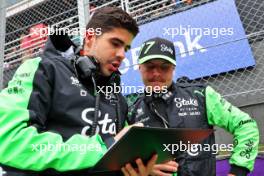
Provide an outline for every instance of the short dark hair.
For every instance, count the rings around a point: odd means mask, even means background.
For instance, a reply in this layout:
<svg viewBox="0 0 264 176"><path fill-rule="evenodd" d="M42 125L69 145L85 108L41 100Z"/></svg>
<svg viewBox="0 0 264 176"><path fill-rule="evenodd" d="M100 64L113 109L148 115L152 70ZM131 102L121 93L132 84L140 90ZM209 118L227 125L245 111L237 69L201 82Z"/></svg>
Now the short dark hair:
<svg viewBox="0 0 264 176"><path fill-rule="evenodd" d="M139 30L138 26L135 20L126 12L119 8L115 7L105 7L98 9L92 14L91 18L86 27L87 31L90 28L96 29L97 28L101 28L102 33L108 32L109 31L115 28L123 28L127 30L131 33L132 33L134 37L138 34Z"/></svg>

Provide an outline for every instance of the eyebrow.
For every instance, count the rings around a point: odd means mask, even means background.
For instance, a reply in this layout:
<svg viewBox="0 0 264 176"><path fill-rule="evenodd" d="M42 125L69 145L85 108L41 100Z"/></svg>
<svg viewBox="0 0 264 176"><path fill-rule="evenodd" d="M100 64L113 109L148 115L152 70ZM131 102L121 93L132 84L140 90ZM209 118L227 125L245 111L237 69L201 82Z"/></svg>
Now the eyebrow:
<svg viewBox="0 0 264 176"><path fill-rule="evenodd" d="M110 40L115 41L116 41L123 45L125 45L125 42L121 40L118 38L113 38ZM131 45L126 45L125 48L126 50L130 50L131 49Z"/></svg>
<svg viewBox="0 0 264 176"><path fill-rule="evenodd" d="M165 65L170 64L170 63L166 61L162 63L161 64L161 65ZM147 63L150 64L155 65L155 63L154 63L150 61L150 62Z"/></svg>

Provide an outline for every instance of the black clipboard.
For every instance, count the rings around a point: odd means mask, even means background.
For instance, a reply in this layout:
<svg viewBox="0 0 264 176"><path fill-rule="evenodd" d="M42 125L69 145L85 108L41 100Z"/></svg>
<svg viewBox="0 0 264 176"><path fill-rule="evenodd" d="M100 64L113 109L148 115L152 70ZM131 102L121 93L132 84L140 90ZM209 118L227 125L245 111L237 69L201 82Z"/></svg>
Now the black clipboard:
<svg viewBox="0 0 264 176"><path fill-rule="evenodd" d="M127 133L118 141L113 145L110 148L105 154L92 169L92 172L96 173L105 172L111 172L120 170L126 163L130 163L135 164L134 162L137 158L141 158L145 162L149 160L154 153L158 153L158 159L157 163L168 161L174 159L175 157L172 153L168 151L164 145L168 146L168 144L178 144L181 140L183 144L188 144L198 143L213 133L213 129L198 129L172 128L168 129L164 128L146 127L131 127Z"/></svg>

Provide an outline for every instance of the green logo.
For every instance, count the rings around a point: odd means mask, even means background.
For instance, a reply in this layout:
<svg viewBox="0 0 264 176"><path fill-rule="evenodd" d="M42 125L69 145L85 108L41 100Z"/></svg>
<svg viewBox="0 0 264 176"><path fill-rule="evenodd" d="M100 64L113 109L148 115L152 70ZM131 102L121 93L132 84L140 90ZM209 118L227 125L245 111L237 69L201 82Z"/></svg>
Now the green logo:
<svg viewBox="0 0 264 176"><path fill-rule="evenodd" d="M204 97L204 95L203 91L194 90L194 94L198 94Z"/></svg>

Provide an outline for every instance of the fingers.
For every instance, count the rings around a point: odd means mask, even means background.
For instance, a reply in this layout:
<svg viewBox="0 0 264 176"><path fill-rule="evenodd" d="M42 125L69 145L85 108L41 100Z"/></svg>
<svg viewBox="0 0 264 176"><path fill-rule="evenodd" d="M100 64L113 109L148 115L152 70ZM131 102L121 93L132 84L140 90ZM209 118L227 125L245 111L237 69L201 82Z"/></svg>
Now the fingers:
<svg viewBox="0 0 264 176"><path fill-rule="evenodd" d="M144 124L142 123L136 123L130 126L131 128L131 126L144 127Z"/></svg>
<svg viewBox="0 0 264 176"><path fill-rule="evenodd" d="M142 174L146 173L147 169L143 163L141 159L137 159L136 161L136 165L137 164L140 175L144 175Z"/></svg>
<svg viewBox="0 0 264 176"><path fill-rule="evenodd" d="M129 127L124 127L114 138L115 141L118 141L124 134L125 136L125 133L131 128Z"/></svg>
<svg viewBox="0 0 264 176"><path fill-rule="evenodd" d="M146 168L148 173L150 173L150 172L153 168L158 158L158 156L156 153L155 156L154 154L150 160L149 160L147 164L147 168Z"/></svg>
<svg viewBox="0 0 264 176"><path fill-rule="evenodd" d="M176 172L177 170L177 166L173 166L166 164L158 164L154 166L154 170L159 170L167 172Z"/></svg>
<svg viewBox="0 0 264 176"><path fill-rule="evenodd" d="M171 166L178 167L179 166L177 162L173 161L170 161L163 164L167 164Z"/></svg>
<svg viewBox="0 0 264 176"><path fill-rule="evenodd" d="M151 159L148 161L147 166L145 166L141 159L137 159L136 161L137 167L139 169L135 170L129 163L124 166L126 167L122 167L121 170L124 175L125 176L147 176L151 173L150 172L153 168L157 160L158 156L156 155L157 154L153 155Z"/></svg>
<svg viewBox="0 0 264 176"><path fill-rule="evenodd" d="M145 166L141 159L137 159L136 161L137 167L138 165L139 175L142 176L148 176L151 172L152 171L155 164L157 160L158 156L156 154L154 155L153 155L151 159L148 161L147 166Z"/></svg>
<svg viewBox="0 0 264 176"><path fill-rule="evenodd" d="M131 125L123 128L114 138L115 141L118 141L121 137L122 139L122 135L123 137L132 126L142 127L145 125L142 123L137 123L132 125Z"/></svg>
<svg viewBox="0 0 264 176"><path fill-rule="evenodd" d="M165 173L159 170L153 170L150 175L153 176L172 176L172 173Z"/></svg>
<svg viewBox="0 0 264 176"><path fill-rule="evenodd" d="M129 176L129 174L127 170L126 171L125 167L122 167L121 170L124 175L125 176Z"/></svg>
<svg viewBox="0 0 264 176"><path fill-rule="evenodd" d="M151 175L154 176L171 176L173 172L177 172L178 167L178 163L174 161L169 161L167 162L166 162L162 164L158 164L154 165L152 172L151 170Z"/></svg>
<svg viewBox="0 0 264 176"><path fill-rule="evenodd" d="M122 167L121 170L125 176L138 176L137 172L135 170L131 165L132 164L126 164L125 167Z"/></svg>

